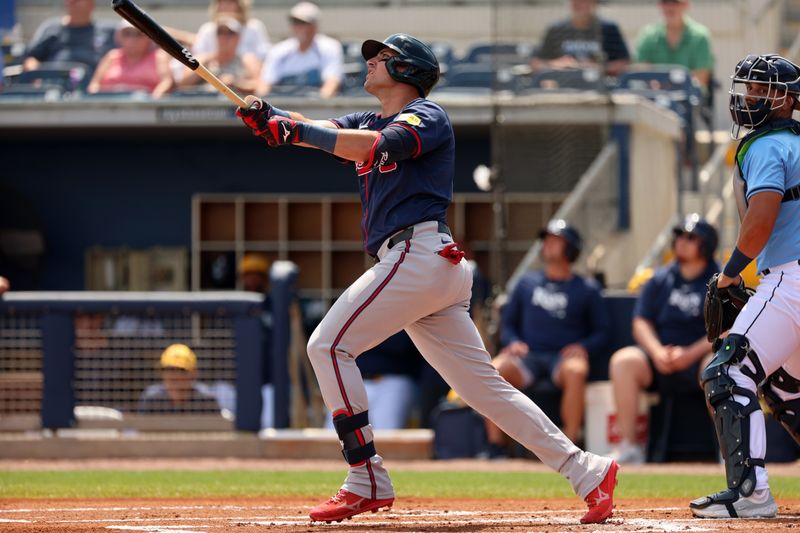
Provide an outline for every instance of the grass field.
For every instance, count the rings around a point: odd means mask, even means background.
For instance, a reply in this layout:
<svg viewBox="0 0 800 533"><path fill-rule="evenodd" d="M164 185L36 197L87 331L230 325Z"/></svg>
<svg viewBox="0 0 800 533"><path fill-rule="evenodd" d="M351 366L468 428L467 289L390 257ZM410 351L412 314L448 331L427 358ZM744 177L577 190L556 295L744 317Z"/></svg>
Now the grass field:
<svg viewBox="0 0 800 533"><path fill-rule="evenodd" d="M196 471L176 470L165 471L159 470L96 470L54 471L2 470L0 474L0 498L100 498L235 497L239 496L256 497L328 496L343 481L343 473L327 471L213 470ZM412 496L426 498L525 498L540 499L573 497L573 493L565 480L557 474L536 472L398 471L392 475L398 497ZM631 473L621 475L617 495L621 498L692 498L722 489L725 480L718 475L686 475ZM776 498L800 499L800 481L797 477L771 476L770 483Z"/></svg>

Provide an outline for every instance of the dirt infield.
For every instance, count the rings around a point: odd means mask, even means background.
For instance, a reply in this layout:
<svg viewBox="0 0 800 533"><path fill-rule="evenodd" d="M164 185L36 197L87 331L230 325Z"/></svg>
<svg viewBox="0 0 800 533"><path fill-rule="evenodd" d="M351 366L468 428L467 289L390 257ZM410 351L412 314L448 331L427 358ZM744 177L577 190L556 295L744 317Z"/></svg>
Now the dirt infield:
<svg viewBox="0 0 800 533"><path fill-rule="evenodd" d="M779 518L769 520L700 520L691 518L684 500L620 500L613 518L603 525L581 526L578 521L584 509L576 500L461 500L404 498L391 511L365 514L341 523L312 525L306 516L313 500L262 498L248 500L236 499L204 500L172 499L86 500L0 500L0 528L5 532L93 532L136 531L154 533L202 533L267 531L308 532L420 531L437 532L602 531L606 532L699 531L762 531L800 528L800 501L780 502Z"/></svg>

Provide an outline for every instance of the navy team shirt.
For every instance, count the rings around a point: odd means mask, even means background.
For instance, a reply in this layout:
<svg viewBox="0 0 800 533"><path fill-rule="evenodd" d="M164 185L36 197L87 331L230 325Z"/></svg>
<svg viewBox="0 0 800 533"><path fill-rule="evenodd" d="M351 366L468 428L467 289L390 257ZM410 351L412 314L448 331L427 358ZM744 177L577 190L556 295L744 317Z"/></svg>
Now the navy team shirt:
<svg viewBox="0 0 800 533"><path fill-rule="evenodd" d="M549 280L542 271L529 272L521 278L503 309L501 319L501 344L506 345L514 341L524 341L532 352L558 352L568 344L579 343L591 354L603 349L610 339L610 321L598 284L593 280L576 275L565 281Z"/></svg>
<svg viewBox="0 0 800 533"><path fill-rule="evenodd" d="M428 221L446 222L447 209L452 200L453 190L455 151L455 140L449 117L440 106L426 99L419 98L410 102L396 115L384 117L372 112L358 112L331 120L338 128L380 131L391 126L411 138L417 147L411 158L365 169L363 161L356 164L362 207L362 227L365 249L371 255L376 255L382 243L396 232L418 223Z"/></svg>
<svg viewBox="0 0 800 533"><path fill-rule="evenodd" d="M685 280L681 275L678 263L674 262L657 270L654 275L645 285L635 304L633 315L648 320L653 324L660 341L664 345L687 346L706 336L703 314L703 304L708 282L712 275L720 271L718 263L711 261L705 271L694 280Z"/></svg>

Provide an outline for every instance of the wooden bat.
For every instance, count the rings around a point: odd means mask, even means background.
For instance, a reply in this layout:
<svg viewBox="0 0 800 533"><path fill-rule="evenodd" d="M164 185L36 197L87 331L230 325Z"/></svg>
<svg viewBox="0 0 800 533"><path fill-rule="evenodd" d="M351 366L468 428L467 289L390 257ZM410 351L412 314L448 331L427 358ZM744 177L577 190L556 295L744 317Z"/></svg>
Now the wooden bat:
<svg viewBox="0 0 800 533"><path fill-rule="evenodd" d="M248 103L244 100L229 87L203 66L198 60L194 58L190 51L179 43L159 24L131 0L112 0L112 8L122 17L143 33L164 50L209 83L240 108L248 108Z"/></svg>

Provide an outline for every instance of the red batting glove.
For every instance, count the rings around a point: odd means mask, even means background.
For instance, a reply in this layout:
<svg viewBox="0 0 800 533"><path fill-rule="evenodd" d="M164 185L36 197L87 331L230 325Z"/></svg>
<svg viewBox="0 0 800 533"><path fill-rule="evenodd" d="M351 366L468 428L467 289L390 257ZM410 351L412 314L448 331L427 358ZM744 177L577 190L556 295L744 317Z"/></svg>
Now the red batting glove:
<svg viewBox="0 0 800 533"><path fill-rule="evenodd" d="M300 136L301 126L294 120L280 116L274 116L267 121L263 133L256 133L263 137L269 146L274 147L301 142Z"/></svg>
<svg viewBox="0 0 800 533"><path fill-rule="evenodd" d="M237 108L235 114L242 119L243 123L253 131L254 135L260 136L263 135L267 122L272 116L272 106L264 100L259 99L252 102L248 108Z"/></svg>

